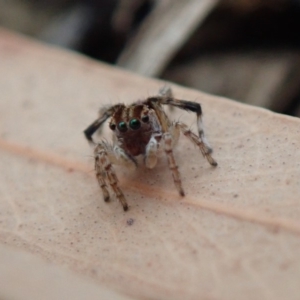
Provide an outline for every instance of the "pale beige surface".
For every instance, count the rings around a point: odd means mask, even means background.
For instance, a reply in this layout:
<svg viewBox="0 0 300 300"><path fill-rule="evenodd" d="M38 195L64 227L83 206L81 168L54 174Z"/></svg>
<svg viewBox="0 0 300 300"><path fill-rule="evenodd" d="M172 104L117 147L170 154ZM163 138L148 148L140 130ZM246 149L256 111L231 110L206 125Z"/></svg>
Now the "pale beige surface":
<svg viewBox="0 0 300 300"><path fill-rule="evenodd" d="M0 300L11 300L15 299L30 300L36 299L41 300L56 300L60 299L81 300L85 299L92 300L105 300L109 299L120 300L128 300L132 298L121 295L102 287L100 287L84 278L78 276L57 266L53 266L44 262L40 259L31 254L19 251L0 244Z"/></svg>
<svg viewBox="0 0 300 300"><path fill-rule="evenodd" d="M211 168L198 151L183 136L175 152L182 174L186 197L181 199L176 192L164 156L156 169L150 171L142 168L135 172L117 169L122 187L130 205L130 210L124 213L120 204L115 201L104 203L93 173L92 151L83 138L82 130L96 118L99 105L121 101L129 102L155 94L162 83L118 70L77 55L34 43L2 31L0 35L0 88L1 92L0 111L0 225L0 241L87 276L92 281L138 299L299 299L300 257L300 159L299 120L174 86L174 92L178 98L202 102L207 135L219 165L216 169ZM174 113L174 117L193 125L196 116L181 111Z"/></svg>

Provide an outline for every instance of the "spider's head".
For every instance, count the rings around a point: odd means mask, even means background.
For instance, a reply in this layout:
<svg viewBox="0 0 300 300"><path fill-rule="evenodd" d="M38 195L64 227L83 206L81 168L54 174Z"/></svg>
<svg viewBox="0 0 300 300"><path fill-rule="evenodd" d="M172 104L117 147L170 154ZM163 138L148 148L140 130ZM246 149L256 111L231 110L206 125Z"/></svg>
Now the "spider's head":
<svg viewBox="0 0 300 300"><path fill-rule="evenodd" d="M110 129L113 131L117 138L121 143L121 147L127 152L134 156L144 153L147 145L151 137L155 124L154 117L152 112L147 105L136 103L129 106L122 106L118 107L114 114L113 114L109 124Z"/></svg>
<svg viewBox="0 0 300 300"><path fill-rule="evenodd" d="M118 107L118 108L113 115L110 121L109 126L111 130L115 132L118 137L125 136L136 136L137 134L141 134L150 130L151 130L151 123L150 121L151 117L149 113L149 109L146 105L140 104L133 104L129 106L122 105Z"/></svg>

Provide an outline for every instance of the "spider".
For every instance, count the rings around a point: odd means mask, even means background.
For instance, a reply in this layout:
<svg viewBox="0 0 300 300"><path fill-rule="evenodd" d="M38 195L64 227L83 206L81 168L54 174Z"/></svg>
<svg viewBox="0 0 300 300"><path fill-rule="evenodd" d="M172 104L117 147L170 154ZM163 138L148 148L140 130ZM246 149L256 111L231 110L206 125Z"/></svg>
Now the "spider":
<svg viewBox="0 0 300 300"><path fill-rule="evenodd" d="M90 143L94 145L95 168L96 176L104 197L104 201L108 202L110 198L108 187L109 185L122 205L125 212L129 208L125 197L119 186L117 177L112 164L123 165L127 167L137 168L137 156L143 155L145 166L150 169L154 168L157 163L158 151L163 149L167 157L169 166L172 173L175 186L181 196L185 195L182 185L180 173L173 154L173 149L179 138L180 132L199 148L202 154L212 166L217 166L217 162L211 157L212 150L205 139L201 117L202 113L201 107L199 103L183 100L175 99L170 88L165 87L161 90L159 95L154 97L150 97L145 100L135 102L127 106L121 103L113 105L105 109L100 111L100 116L88 127L84 131L85 136ZM168 105L196 113L198 132L198 136L190 130L187 125L179 121L170 121L164 110L162 105ZM113 144L102 141L99 143L95 143L92 138L93 134L97 131L108 118L110 118L109 126L113 133Z"/></svg>

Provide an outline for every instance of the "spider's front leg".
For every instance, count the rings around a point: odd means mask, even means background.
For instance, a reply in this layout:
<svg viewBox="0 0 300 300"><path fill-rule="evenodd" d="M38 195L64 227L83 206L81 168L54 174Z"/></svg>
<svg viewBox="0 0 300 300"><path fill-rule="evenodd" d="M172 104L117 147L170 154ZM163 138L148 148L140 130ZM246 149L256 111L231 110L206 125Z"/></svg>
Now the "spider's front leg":
<svg viewBox="0 0 300 300"><path fill-rule="evenodd" d="M105 202L108 202L110 198L109 193L107 187L106 180L111 187L115 194L117 198L121 203L125 212L128 210L128 205L126 201L125 197L122 191L118 185L118 180L114 170L109 156L117 158L115 152L113 152L110 146L103 142L96 145L94 152L95 156L95 166L96 176L98 180L99 185L102 190ZM124 157L124 159L128 164L128 162Z"/></svg>

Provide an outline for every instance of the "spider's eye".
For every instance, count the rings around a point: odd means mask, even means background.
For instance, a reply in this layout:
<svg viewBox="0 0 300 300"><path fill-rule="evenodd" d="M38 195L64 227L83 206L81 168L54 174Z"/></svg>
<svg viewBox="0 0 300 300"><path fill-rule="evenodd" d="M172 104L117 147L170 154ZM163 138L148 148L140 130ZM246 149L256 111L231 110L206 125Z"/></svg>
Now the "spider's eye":
<svg viewBox="0 0 300 300"><path fill-rule="evenodd" d="M116 129L116 125L111 123L110 122L109 126L111 130L115 130Z"/></svg>
<svg viewBox="0 0 300 300"><path fill-rule="evenodd" d="M126 123L122 121L122 123L121 121L118 125L119 130L122 132L126 132L127 131L127 127Z"/></svg>
<svg viewBox="0 0 300 300"><path fill-rule="evenodd" d="M141 119L144 123L147 123L149 120L149 116L148 115L144 115Z"/></svg>
<svg viewBox="0 0 300 300"><path fill-rule="evenodd" d="M137 119L132 119L130 122L130 128L134 129L135 130L139 129L141 125L140 121Z"/></svg>

